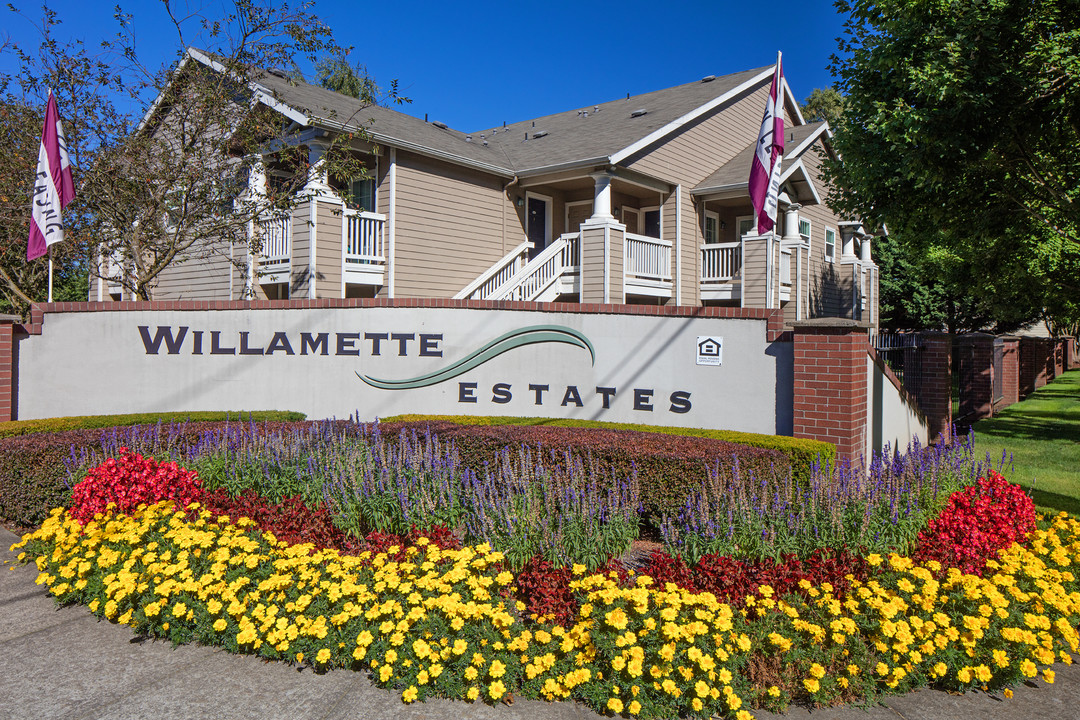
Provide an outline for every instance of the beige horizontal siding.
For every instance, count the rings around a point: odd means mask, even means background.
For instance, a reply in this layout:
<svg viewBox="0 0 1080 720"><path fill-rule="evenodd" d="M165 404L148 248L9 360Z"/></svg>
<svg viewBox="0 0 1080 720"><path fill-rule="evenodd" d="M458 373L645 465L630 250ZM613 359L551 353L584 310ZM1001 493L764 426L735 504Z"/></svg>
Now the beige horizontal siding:
<svg viewBox="0 0 1080 720"><path fill-rule="evenodd" d="M317 298L342 298L342 238L343 226L342 205L334 201L320 200L318 206L317 246L316 250Z"/></svg>
<svg viewBox="0 0 1080 720"><path fill-rule="evenodd" d="M503 179L398 151L395 216L396 220L396 297L451 297L463 288L524 239L519 214L502 191Z"/></svg>

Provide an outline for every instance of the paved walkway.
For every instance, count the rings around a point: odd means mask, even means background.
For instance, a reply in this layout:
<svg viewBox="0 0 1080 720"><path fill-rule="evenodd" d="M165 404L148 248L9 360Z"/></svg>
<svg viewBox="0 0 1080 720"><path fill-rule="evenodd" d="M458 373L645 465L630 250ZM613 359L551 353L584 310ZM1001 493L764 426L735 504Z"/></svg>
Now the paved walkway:
<svg viewBox="0 0 1080 720"><path fill-rule="evenodd" d="M592 719L601 717L578 704L522 701L496 707L440 699L412 705L403 705L397 694L377 689L363 673L336 671L320 675L286 665L199 646L172 647L166 642L135 639L129 628L100 621L81 606L58 609L42 588L34 584L37 573L33 566L21 566L12 571L0 563L0 720L53 719L258 720L355 720L404 719L549 720ZM794 708L780 717L758 712L761 718L832 720L940 720L989 718L1011 720L1080 718L1080 665L1058 666L1056 684L1017 688L1011 701L979 693L956 696L932 690L886 699L885 706L813 710ZM15 559L8 549L18 538L0 527L0 562Z"/></svg>

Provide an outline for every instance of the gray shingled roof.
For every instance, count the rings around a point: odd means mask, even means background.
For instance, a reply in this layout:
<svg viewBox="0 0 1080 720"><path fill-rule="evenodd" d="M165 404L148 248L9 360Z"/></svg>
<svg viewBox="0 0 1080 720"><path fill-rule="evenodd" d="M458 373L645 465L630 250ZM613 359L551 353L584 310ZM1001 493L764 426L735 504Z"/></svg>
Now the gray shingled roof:
<svg viewBox="0 0 1080 720"><path fill-rule="evenodd" d="M751 163L756 142L752 142L695 187L691 192L697 194L710 190L733 186L747 185ZM816 122L785 129L785 149L792 151L822 126L824 122ZM785 154L780 171L784 172L799 159Z"/></svg>
<svg viewBox="0 0 1080 720"><path fill-rule="evenodd" d="M265 74L256 81L278 100L314 120L316 124L344 125L350 127L364 126L377 141L417 145L449 155L492 166L509 175L513 173L501 151L491 147L486 148L479 142L466 142L464 133L449 129L441 129L420 119L389 108L365 104L356 99L301 81L296 81Z"/></svg>
<svg viewBox="0 0 1080 720"><path fill-rule="evenodd" d="M515 169L520 172L536 168L613 155L664 126L740 85L767 68L760 68L715 78L710 82L696 82L567 111L509 125L506 133L501 127L473 133L474 141L483 133L490 144L502 148ZM631 112L646 109L646 115L631 118ZM545 137L533 138L536 132L546 132ZM527 132L530 140L524 139Z"/></svg>
<svg viewBox="0 0 1080 720"><path fill-rule="evenodd" d="M617 100L471 133L439 128L430 123L389 108L362 105L358 100L303 82L297 82L267 74L256 81L279 100L321 124L356 126L363 124L377 141L406 147L417 146L500 170L508 175L549 166L608 157L646 137L651 133L737 87L768 68L758 68L716 78L708 83L700 81ZM631 113L641 109L648 111L640 117L631 117ZM547 133L541 137L534 137L537 132Z"/></svg>

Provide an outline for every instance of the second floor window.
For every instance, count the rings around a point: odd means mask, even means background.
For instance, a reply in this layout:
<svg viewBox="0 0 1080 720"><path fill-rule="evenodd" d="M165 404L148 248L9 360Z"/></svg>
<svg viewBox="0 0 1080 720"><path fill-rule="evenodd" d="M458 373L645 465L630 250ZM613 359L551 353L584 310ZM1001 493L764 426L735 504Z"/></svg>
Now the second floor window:
<svg viewBox="0 0 1080 720"><path fill-rule="evenodd" d="M809 220L800 218L799 223L799 234L804 241L809 242L811 235L811 224Z"/></svg>
<svg viewBox="0 0 1080 720"><path fill-rule="evenodd" d="M355 178L349 181L348 188L348 202L351 207L358 208L367 212L375 212L375 182L373 178Z"/></svg>
<svg viewBox="0 0 1080 720"><path fill-rule="evenodd" d="M826 228L825 231L825 247L824 251L826 260L830 262L835 261L836 234L834 229Z"/></svg>

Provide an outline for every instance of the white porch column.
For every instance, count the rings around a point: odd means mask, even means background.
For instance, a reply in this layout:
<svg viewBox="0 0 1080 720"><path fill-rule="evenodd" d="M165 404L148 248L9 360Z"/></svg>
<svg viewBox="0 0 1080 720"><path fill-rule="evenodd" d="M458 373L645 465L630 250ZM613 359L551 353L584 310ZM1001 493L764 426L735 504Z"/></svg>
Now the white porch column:
<svg viewBox="0 0 1080 720"><path fill-rule="evenodd" d="M861 242L861 259L864 263L868 263L872 262L871 249L871 235L863 235Z"/></svg>
<svg viewBox="0 0 1080 720"><path fill-rule="evenodd" d="M614 176L609 172L590 173L590 175L594 180L594 206L593 213L590 219L595 220L612 220L614 217L611 211L612 206L611 201L611 182Z"/></svg>
<svg viewBox="0 0 1080 720"><path fill-rule="evenodd" d="M799 232L799 215L798 211L801 209L801 205L797 203L791 203L785 208L783 241L797 241L801 242L801 236Z"/></svg>
<svg viewBox="0 0 1080 720"><path fill-rule="evenodd" d="M248 184L248 201L253 205L261 209L266 196L267 188L267 178L266 169L262 156L254 156L249 169ZM249 241L247 251L245 277L244 282L243 299L250 300L254 298L254 288L256 269L256 257L250 242L255 234L255 221L251 220L249 224Z"/></svg>
<svg viewBox="0 0 1080 720"><path fill-rule="evenodd" d="M849 258L855 258L857 257L854 251L855 230L849 226L843 226L842 224L841 229L842 240L843 242L842 257Z"/></svg>

